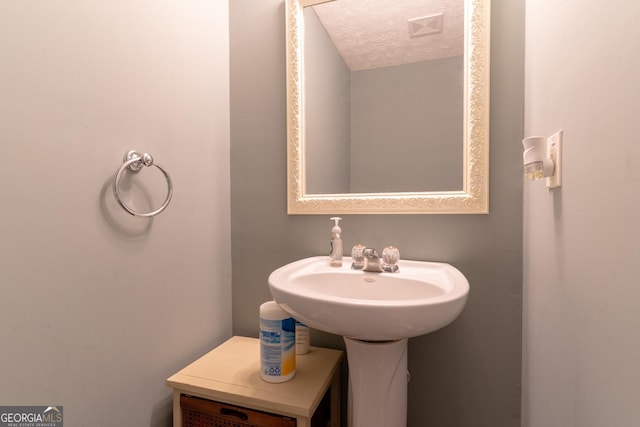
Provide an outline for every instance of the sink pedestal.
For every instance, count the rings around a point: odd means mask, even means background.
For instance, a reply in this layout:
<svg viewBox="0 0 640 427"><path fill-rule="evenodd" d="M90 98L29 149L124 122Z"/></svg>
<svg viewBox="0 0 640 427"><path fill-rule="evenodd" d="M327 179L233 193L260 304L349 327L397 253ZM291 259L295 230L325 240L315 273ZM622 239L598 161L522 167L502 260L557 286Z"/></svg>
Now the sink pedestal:
<svg viewBox="0 0 640 427"><path fill-rule="evenodd" d="M348 427L407 427L407 339L378 342L361 341L343 337L346 345L349 368Z"/></svg>

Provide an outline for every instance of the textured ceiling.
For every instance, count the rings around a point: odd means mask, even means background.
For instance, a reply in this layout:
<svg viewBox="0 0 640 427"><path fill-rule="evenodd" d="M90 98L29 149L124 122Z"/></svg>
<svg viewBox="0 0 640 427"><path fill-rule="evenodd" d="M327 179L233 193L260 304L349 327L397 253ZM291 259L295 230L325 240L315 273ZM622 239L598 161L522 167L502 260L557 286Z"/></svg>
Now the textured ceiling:
<svg viewBox="0 0 640 427"><path fill-rule="evenodd" d="M338 0L312 6L348 66L352 71L369 69L462 55L464 48L464 0ZM410 24L409 20L442 13L442 32L414 37L410 36L410 26L419 33L429 32L431 25L423 26L419 23Z"/></svg>

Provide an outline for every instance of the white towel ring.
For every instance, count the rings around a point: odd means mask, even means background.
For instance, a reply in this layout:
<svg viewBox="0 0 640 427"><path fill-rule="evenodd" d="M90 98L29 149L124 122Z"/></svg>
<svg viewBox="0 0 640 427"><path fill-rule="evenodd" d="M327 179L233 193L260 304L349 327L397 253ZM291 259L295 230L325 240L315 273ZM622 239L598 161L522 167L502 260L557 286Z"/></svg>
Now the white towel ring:
<svg viewBox="0 0 640 427"><path fill-rule="evenodd" d="M123 164L118 170L115 177L113 188L115 198L122 208L130 214L134 216L145 217L153 217L165 210L171 199L173 191L172 181L169 175L159 164L155 163L152 156L147 153L141 155L134 150L129 150L124 156ZM153 211L145 213L138 212L126 205L122 200L119 193L119 182L127 168L136 173L140 171L145 166L156 166L164 175L168 185L168 191L166 199L160 207Z"/></svg>

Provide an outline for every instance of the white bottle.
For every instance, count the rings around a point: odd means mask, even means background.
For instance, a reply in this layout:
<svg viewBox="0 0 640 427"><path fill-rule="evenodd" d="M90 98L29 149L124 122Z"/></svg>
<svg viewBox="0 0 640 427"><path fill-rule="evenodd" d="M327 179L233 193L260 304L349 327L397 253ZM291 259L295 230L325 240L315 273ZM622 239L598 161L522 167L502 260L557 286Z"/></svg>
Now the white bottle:
<svg viewBox="0 0 640 427"><path fill-rule="evenodd" d="M339 221L343 219L339 217L332 217L331 220L335 221L335 224L332 229L331 232L330 257L329 255L330 265L333 267L342 267L343 249L343 244L341 236L341 229L339 225Z"/></svg>
<svg viewBox="0 0 640 427"><path fill-rule="evenodd" d="M308 326L296 320L296 354L299 355L305 354L309 352L310 343L310 339L309 330Z"/></svg>
<svg viewBox="0 0 640 427"><path fill-rule="evenodd" d="M296 370L296 339L295 335L296 325L295 319L277 305L276 301L269 301L262 304L260 308L260 376L265 382L278 383L286 381L294 377Z"/></svg>

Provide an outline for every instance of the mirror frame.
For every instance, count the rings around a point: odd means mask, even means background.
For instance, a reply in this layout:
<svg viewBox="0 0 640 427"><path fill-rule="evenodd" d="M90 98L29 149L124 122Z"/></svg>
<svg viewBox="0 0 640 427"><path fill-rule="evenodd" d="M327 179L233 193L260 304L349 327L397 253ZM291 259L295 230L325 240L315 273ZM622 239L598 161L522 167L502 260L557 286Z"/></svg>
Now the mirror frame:
<svg viewBox="0 0 640 427"><path fill-rule="evenodd" d="M378 193L305 194L304 129L304 31L303 8L332 0L286 0L287 138L287 174L288 214L487 214L489 199L489 130L490 0L465 0L465 21L464 96L464 125L463 188L459 191L445 191Z"/></svg>

